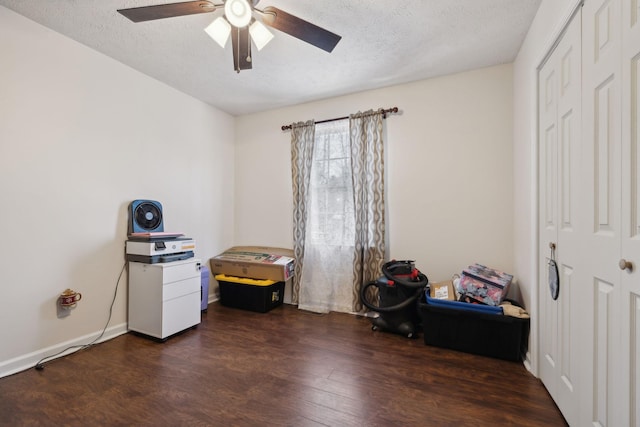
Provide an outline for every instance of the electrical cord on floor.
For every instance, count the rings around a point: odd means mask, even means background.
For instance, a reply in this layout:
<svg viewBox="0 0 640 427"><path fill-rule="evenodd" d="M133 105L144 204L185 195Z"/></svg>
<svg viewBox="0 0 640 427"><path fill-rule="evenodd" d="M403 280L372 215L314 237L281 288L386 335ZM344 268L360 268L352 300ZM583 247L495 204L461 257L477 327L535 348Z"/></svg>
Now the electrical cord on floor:
<svg viewBox="0 0 640 427"><path fill-rule="evenodd" d="M117 280L113 297L110 305L108 318L106 323L102 331L99 336L89 343L85 344L74 345L66 348L52 355L47 356L39 360L35 365L35 370L44 370L44 363L51 359L52 359L61 354L73 349L83 350L92 346L100 339L103 337L110 322L112 316L113 308L116 298L119 286L121 279L126 267L127 262L125 261L119 275Z"/></svg>

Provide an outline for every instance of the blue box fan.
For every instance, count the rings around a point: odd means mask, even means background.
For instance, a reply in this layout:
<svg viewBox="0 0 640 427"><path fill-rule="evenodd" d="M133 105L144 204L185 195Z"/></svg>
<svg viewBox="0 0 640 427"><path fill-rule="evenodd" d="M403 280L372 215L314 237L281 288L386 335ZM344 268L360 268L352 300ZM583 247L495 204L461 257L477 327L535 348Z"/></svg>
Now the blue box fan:
<svg viewBox="0 0 640 427"><path fill-rule="evenodd" d="M162 208L161 203L157 201L140 199L141 200L134 200L130 205L130 213L129 234L136 233L164 232Z"/></svg>

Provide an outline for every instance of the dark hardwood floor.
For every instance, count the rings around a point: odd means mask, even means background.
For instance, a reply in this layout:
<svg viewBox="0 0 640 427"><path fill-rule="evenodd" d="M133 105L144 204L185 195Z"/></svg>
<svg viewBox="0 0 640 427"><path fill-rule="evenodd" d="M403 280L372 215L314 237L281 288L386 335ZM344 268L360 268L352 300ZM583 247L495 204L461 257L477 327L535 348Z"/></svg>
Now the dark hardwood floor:
<svg viewBox="0 0 640 427"><path fill-rule="evenodd" d="M366 318L334 313L321 315L300 311L292 306L279 307L265 314L232 309L212 303L199 326L160 343L132 334L125 335L49 363L40 371L33 369L0 379L0 425L23 426L421 426L562 426L566 423L541 383L519 363L471 355L424 345L423 337L413 340L385 332L373 332Z"/></svg>

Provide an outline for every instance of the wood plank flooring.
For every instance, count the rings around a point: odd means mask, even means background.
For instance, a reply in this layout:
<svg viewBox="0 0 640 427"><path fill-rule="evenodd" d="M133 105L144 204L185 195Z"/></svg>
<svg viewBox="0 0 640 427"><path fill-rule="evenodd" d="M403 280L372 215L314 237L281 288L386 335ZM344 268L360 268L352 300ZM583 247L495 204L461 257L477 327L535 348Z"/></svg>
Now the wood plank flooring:
<svg viewBox="0 0 640 427"><path fill-rule="evenodd" d="M320 315L301 311L292 306L281 306L265 314L227 308L213 302L197 328L188 330L161 343L132 334L125 335L46 364L43 371L32 369L0 379L0 425L21 426L527 426L566 426L564 419L540 382L519 363L471 355L425 345L421 337L413 340L397 335L372 330L367 318L335 313Z"/></svg>

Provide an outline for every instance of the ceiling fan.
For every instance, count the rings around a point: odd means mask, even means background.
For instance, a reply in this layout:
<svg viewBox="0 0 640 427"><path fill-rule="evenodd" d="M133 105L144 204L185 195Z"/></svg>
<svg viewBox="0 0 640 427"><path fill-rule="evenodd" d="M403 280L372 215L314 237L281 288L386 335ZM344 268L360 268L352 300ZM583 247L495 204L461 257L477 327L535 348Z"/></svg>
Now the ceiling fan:
<svg viewBox="0 0 640 427"><path fill-rule="evenodd" d="M223 49L230 34L232 41L234 68L236 72L252 68L251 41L255 43L259 51L273 36L265 25L288 34L328 52L332 51L340 40L341 36L272 6L268 6L263 9L256 8L259 0L223 0L223 4L216 4L210 1L201 0L156 5L116 10L122 15L134 22L140 22L188 15L214 12L218 9L224 9L224 15L215 19L205 30Z"/></svg>

